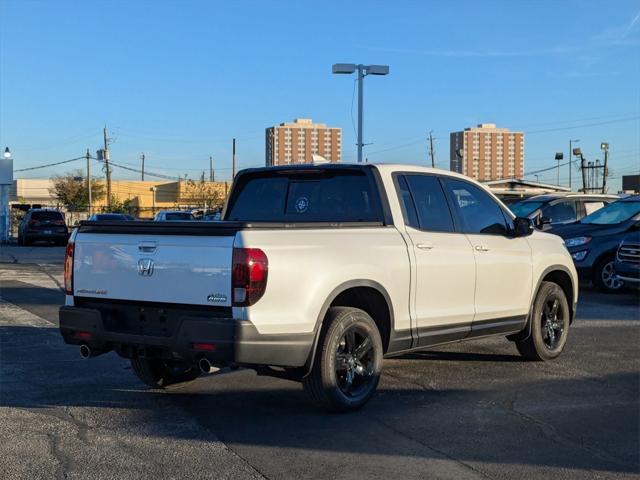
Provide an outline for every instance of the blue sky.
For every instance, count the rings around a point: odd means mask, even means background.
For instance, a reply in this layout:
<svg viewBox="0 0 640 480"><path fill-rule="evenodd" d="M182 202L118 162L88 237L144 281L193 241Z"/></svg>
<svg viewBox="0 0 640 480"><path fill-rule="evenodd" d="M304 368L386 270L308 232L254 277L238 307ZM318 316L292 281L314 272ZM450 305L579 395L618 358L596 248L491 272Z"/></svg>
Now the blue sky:
<svg viewBox="0 0 640 480"><path fill-rule="evenodd" d="M112 160L137 167L141 151L146 153L148 171L193 177L208 166L208 156L213 154L218 178L230 178L231 138L238 137L238 162L241 168L264 163L264 128L300 116L343 128L343 158L355 161L355 138L351 114L354 77L330 75L332 62L389 63L391 75L365 79L365 142L365 155L370 161L427 163L426 135L434 130L437 164L448 169L449 133L485 121L526 132L526 173L555 164L554 154L561 149L567 155L569 138L578 138L588 160L600 159L599 142L610 142L614 189L620 185L619 176L640 170L640 1L418 1L414 2L338 1L58 1L0 0L0 146L10 145L17 169L73 158L100 147L103 125L108 125L113 139ZM74 163L21 173L21 177L43 177L72 169ZM556 171L540 174L540 180L555 182ZM131 178L137 175L115 169L116 177ZM567 183L568 166L561 173L561 182Z"/></svg>

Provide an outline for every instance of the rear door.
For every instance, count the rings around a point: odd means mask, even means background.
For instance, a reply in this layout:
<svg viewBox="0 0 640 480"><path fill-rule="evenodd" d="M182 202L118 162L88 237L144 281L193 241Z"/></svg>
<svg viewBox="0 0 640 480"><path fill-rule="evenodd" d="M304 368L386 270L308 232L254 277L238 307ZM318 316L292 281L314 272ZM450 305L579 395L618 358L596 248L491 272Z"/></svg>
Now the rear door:
<svg viewBox="0 0 640 480"><path fill-rule="evenodd" d="M164 235L153 235L109 233L84 233L80 231L76 237L74 260L74 295L80 297L170 303L179 303L193 305L231 306L231 270L234 236Z"/></svg>
<svg viewBox="0 0 640 480"><path fill-rule="evenodd" d="M455 232L454 223L445 194L438 177L430 174L407 173L403 175L397 175L395 179L405 220L406 232L411 241L416 272L414 307L418 332L419 345L424 346L463 338L469 333L474 316L474 295L476 278L474 254L471 245L465 235Z"/></svg>
<svg viewBox="0 0 640 480"><path fill-rule="evenodd" d="M532 268L531 249L526 238L512 236L510 217L506 215L499 203L480 187L464 180L455 178L447 178L446 183L449 197L459 220L461 231L465 233L473 248L476 264L475 315L472 330L489 333L493 330L509 329L511 324L517 326L524 322L529 310L532 285Z"/></svg>

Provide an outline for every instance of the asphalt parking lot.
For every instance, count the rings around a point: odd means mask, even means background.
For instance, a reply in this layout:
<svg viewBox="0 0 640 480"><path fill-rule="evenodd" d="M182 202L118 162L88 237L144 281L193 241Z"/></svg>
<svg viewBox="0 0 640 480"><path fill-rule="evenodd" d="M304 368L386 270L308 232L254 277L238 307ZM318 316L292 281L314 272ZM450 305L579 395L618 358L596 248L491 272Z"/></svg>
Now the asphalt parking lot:
<svg viewBox="0 0 640 480"><path fill-rule="evenodd" d="M0 247L0 437L1 478L311 478L475 478L534 479L637 478L640 473L640 299L636 294L604 295L584 288L565 352L557 362L535 363L522 361L512 344L500 338L453 345L386 360L378 395L358 413L331 416L312 407L299 384L256 375L246 370L225 375L201 377L193 383L158 392L143 387L131 372L128 362L111 353L83 362L76 348L64 346L57 330L57 309L64 299L61 292L63 247Z"/></svg>

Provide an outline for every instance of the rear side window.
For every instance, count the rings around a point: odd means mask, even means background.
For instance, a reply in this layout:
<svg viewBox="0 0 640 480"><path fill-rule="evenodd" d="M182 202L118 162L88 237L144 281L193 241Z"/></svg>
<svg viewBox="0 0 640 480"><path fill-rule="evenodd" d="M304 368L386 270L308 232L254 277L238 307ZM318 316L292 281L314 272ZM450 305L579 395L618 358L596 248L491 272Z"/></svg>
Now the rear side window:
<svg viewBox="0 0 640 480"><path fill-rule="evenodd" d="M447 178L446 184L451 198L461 220L464 233L490 234L507 235L509 231L504 214L501 207L484 191L480 188L468 182L450 178Z"/></svg>
<svg viewBox="0 0 640 480"><path fill-rule="evenodd" d="M31 217L32 220L43 221L48 221L63 220L63 217L61 213L56 211L35 211L37 212L32 212Z"/></svg>
<svg viewBox="0 0 640 480"><path fill-rule="evenodd" d="M598 210L604 206L606 204L602 201L584 201L585 213L585 215L588 215Z"/></svg>
<svg viewBox="0 0 640 480"><path fill-rule="evenodd" d="M439 232L454 232L453 220L446 199L444 192L437 177L429 175L406 175L405 177L417 215L419 223L420 230Z"/></svg>
<svg viewBox="0 0 640 480"><path fill-rule="evenodd" d="M381 221L381 210L377 190L370 175L361 170L328 170L293 171L278 171L244 175L240 178L227 208L226 220L237 221L272 222L362 222Z"/></svg>

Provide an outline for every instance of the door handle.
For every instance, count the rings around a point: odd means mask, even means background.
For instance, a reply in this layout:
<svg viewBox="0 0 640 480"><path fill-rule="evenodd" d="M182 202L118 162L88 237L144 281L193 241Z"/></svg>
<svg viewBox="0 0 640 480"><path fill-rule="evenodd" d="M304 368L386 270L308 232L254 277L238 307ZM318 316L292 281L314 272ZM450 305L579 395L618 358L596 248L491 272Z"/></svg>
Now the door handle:
<svg viewBox="0 0 640 480"><path fill-rule="evenodd" d="M489 248L487 246L480 244L476 245L475 246L475 250L481 252L485 252L489 251Z"/></svg>
<svg viewBox="0 0 640 480"><path fill-rule="evenodd" d="M154 253L156 250L157 246L157 242L150 241L148 242L143 242L145 241L138 243L138 250L142 253Z"/></svg>
<svg viewBox="0 0 640 480"><path fill-rule="evenodd" d="M433 244L421 243L419 243L415 245L418 249L425 250L430 250L433 248Z"/></svg>

